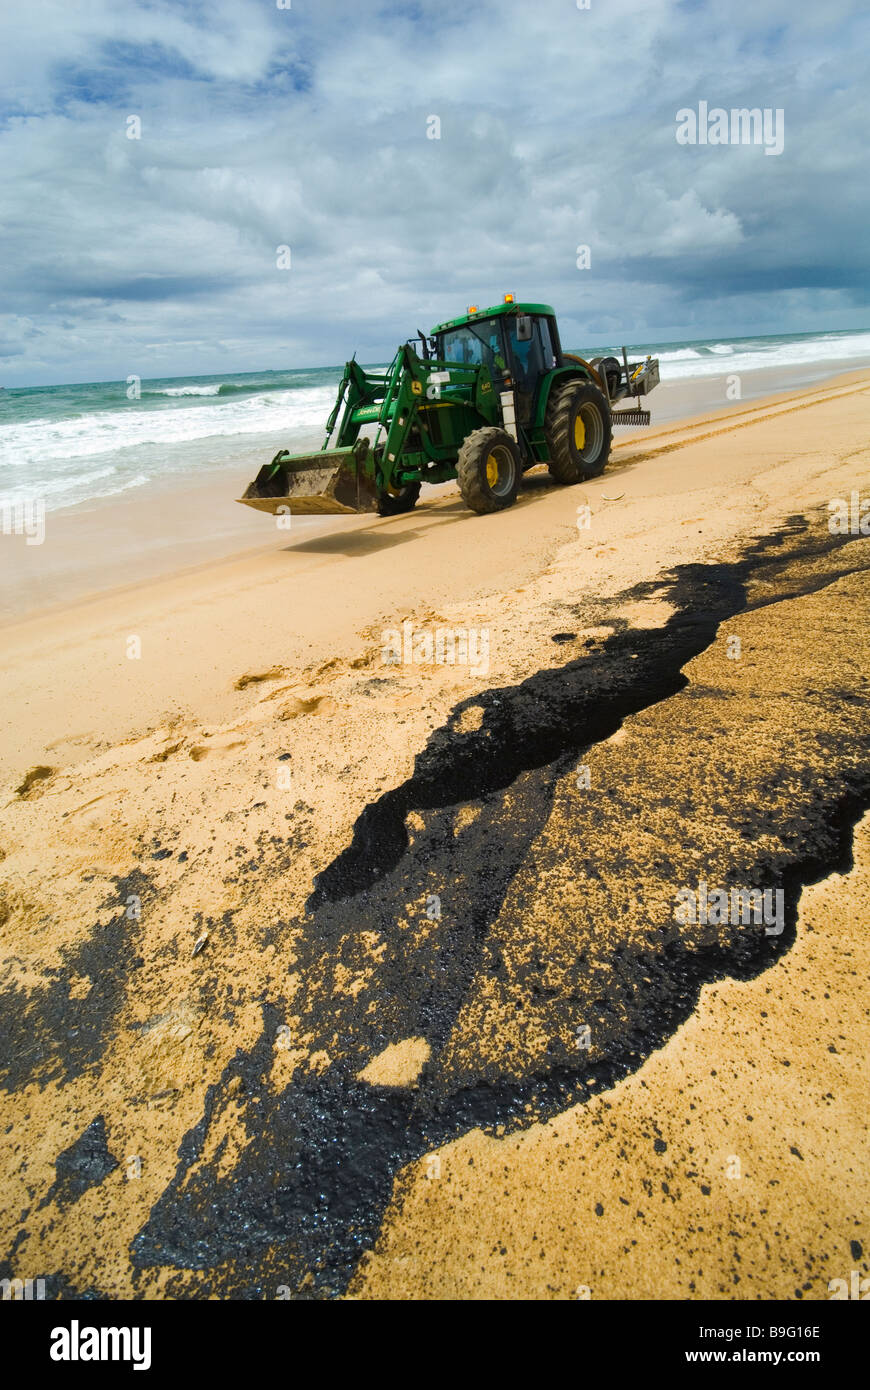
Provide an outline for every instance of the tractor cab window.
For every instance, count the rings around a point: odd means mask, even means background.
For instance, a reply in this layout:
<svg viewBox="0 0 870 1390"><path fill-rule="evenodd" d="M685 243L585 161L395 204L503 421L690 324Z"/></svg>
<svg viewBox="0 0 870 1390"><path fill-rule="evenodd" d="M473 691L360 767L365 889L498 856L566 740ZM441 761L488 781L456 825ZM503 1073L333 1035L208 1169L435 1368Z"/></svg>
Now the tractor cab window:
<svg viewBox="0 0 870 1390"><path fill-rule="evenodd" d="M524 393L533 394L540 379L556 365L556 354L547 318L540 316L532 316L530 321L532 330L531 339L521 342L517 336L517 318L511 315L506 322L511 368L518 390Z"/></svg>
<svg viewBox="0 0 870 1390"><path fill-rule="evenodd" d="M534 417L535 404L540 382L557 364L556 346L547 317L533 315L527 316L531 329L531 336L524 341L519 339L517 334L518 318L515 314L505 318L506 338L509 357L509 366L514 385L517 422L524 426L530 425Z"/></svg>
<svg viewBox="0 0 870 1390"><path fill-rule="evenodd" d="M483 321L451 330L441 335L436 350L442 360L473 366L484 365L495 380L502 375L506 369L500 323L496 320Z"/></svg>

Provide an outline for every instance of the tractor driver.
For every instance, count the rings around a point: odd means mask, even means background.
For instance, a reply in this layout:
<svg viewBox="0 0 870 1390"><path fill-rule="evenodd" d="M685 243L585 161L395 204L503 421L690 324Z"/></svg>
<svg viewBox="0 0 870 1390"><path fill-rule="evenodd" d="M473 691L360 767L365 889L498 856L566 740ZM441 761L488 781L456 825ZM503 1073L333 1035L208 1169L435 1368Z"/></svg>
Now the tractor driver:
<svg viewBox="0 0 870 1390"><path fill-rule="evenodd" d="M491 332L489 347L491 358L497 372L504 376L507 370L505 361L501 351L501 346L498 332L496 328Z"/></svg>
<svg viewBox="0 0 870 1390"><path fill-rule="evenodd" d="M533 345L531 341L520 342L512 333L511 344L515 365L515 370L521 379L517 383L521 390L531 390L529 379L531 374L531 357Z"/></svg>

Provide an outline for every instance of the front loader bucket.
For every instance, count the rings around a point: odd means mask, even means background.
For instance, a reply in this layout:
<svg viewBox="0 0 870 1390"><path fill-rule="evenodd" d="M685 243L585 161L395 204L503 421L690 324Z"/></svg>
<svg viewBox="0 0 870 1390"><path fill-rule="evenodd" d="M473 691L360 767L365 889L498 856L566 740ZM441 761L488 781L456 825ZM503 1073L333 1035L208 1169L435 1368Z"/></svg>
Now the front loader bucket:
<svg viewBox="0 0 870 1390"><path fill-rule="evenodd" d="M238 500L261 511L277 514L348 514L372 512L377 509L377 495L372 479L362 466L368 450L368 440L361 440L352 448L322 451L309 455L292 456L282 451L264 467Z"/></svg>

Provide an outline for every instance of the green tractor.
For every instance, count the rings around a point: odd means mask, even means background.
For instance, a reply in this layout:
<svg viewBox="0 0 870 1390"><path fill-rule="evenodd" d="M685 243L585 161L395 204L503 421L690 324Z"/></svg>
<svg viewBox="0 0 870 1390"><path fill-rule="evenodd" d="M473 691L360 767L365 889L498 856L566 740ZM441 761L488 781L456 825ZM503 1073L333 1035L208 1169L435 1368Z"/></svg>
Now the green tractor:
<svg viewBox="0 0 870 1390"><path fill-rule="evenodd" d="M354 359L347 363L320 453L293 456L282 449L248 487L240 501L265 512L302 514L376 512L385 517L413 509L423 484L457 480L465 504L477 514L499 511L514 503L522 472L544 463L557 483L570 484L599 475L608 463L613 424L649 425L650 415L637 402L659 382L658 360L649 357L639 364L609 356L588 361L562 351L554 311L548 305L518 303L508 294L503 304L480 311L473 305L463 317L446 322L400 347L387 371L367 372ZM614 403L630 399L631 405L615 412Z"/></svg>

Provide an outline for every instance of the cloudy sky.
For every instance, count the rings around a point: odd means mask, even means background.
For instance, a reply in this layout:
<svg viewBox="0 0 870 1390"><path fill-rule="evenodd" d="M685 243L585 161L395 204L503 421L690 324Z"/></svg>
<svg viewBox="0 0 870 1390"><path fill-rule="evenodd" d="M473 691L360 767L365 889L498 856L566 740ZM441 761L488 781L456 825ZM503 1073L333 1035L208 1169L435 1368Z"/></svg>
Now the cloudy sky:
<svg viewBox="0 0 870 1390"><path fill-rule="evenodd" d="M556 306L568 345L869 327L868 12L863 0L729 0L588 0L433 0L279 0L7 0L0 26L0 384L12 385L327 365L358 351L363 360L383 360L413 331L509 292ZM702 101L714 107L782 108L786 133L783 154L768 156L761 145L678 145L675 114ZM579 245L589 246L590 267L577 269ZM290 269L278 267L280 246L290 246Z"/></svg>

